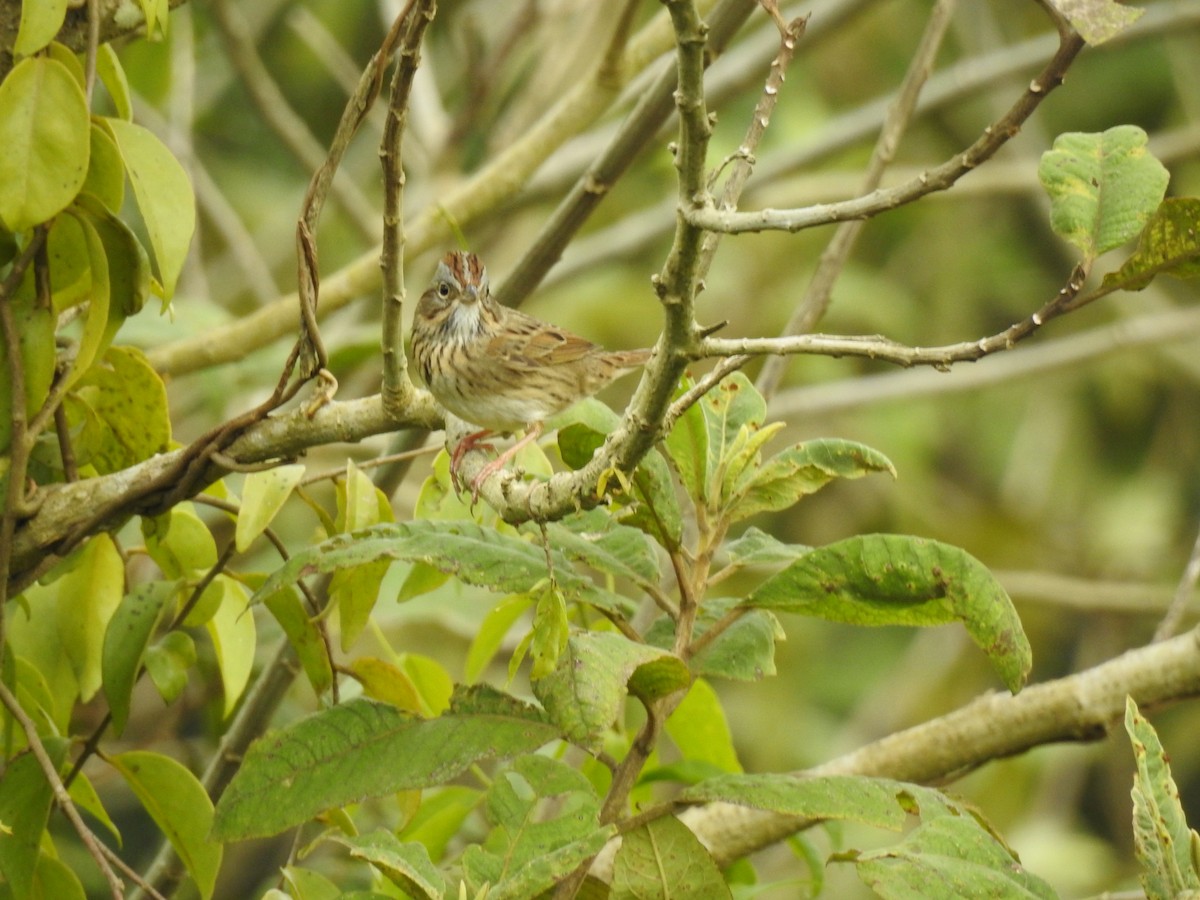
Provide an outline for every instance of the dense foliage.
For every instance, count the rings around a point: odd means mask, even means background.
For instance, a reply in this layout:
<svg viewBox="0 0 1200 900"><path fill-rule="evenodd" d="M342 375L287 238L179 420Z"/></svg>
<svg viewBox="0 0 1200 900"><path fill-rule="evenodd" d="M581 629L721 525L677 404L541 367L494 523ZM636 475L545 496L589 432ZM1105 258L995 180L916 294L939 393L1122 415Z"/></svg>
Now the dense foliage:
<svg viewBox="0 0 1200 900"><path fill-rule="evenodd" d="M746 0L629 2L210 3L0 0L0 793L0 897L164 896L338 898L1071 896L1138 885L1151 898L1200 893L1200 840L1184 813L1194 792L1196 703L1182 702L1154 728L1143 715L1200 693L1200 632L1184 630L1199 568L1195 394L1195 283L1200 257L1194 41L1200 15L1164 1L1142 10L1107 0L979 4L834 0L794 9ZM656 346L639 384L579 403L473 496L455 489L448 455L464 432L405 371L405 316L440 251L458 244L488 259L496 296L611 346ZM489 458L486 449L463 461L467 483Z"/></svg>

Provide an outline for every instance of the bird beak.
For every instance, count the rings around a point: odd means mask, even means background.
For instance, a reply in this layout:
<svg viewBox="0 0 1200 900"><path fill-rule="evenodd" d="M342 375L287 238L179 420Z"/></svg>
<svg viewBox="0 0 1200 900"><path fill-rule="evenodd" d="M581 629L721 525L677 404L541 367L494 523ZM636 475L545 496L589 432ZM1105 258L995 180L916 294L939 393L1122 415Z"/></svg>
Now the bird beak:
<svg viewBox="0 0 1200 900"><path fill-rule="evenodd" d="M469 303L477 302L479 298L479 294L477 286L473 285L468 285L465 289L465 295L464 299Z"/></svg>

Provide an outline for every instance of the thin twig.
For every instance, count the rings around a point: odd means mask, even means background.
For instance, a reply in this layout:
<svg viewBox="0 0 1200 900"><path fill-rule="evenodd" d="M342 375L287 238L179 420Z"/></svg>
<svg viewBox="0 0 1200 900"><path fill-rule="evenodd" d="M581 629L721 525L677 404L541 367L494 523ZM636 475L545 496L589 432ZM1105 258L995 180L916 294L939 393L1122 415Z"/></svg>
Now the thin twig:
<svg viewBox="0 0 1200 900"><path fill-rule="evenodd" d="M938 0L931 12L921 39L907 70L895 99L889 108L864 174L859 193L867 193L878 189L885 172L893 161L901 139L914 115L922 89L928 79L957 4L957 0ZM842 221L822 253L807 288L782 333L788 335L809 332L820 321L829 305L834 285L846 266L865 224L865 220ZM768 400L776 391L787 361L778 355L767 359L756 382L756 388Z"/></svg>
<svg viewBox="0 0 1200 900"><path fill-rule="evenodd" d="M1020 126L1052 91L1062 83L1066 72L1084 45L1082 38L1072 32L1061 37L1058 50L1005 115L986 127L980 136L970 147L943 163L924 172L916 179L894 188L876 190L862 196L838 203L794 209L765 209L755 212L732 212L719 209L712 205L685 208L685 215L692 224L707 229L731 234L775 230L792 232L851 219L867 218L912 202L930 193L948 189L960 178L990 158L1012 137L1020 131Z"/></svg>
<svg viewBox="0 0 1200 900"><path fill-rule="evenodd" d="M263 120L281 140L285 147L307 171L319 170L327 154L287 99L257 52L253 38L240 10L228 0L215 0L209 7L231 63L239 74L241 83ZM376 237L377 214L369 201L352 182L339 182L330 188L333 198L365 241L373 243Z"/></svg>
<svg viewBox="0 0 1200 900"><path fill-rule="evenodd" d="M1200 581L1200 534L1198 534L1187 564L1181 576L1169 608L1157 627L1153 637L1154 642L1162 641L1174 636L1177 632L1187 611L1198 581Z"/></svg>
<svg viewBox="0 0 1200 900"><path fill-rule="evenodd" d="M412 0L397 21L406 23L399 40L398 61L391 87L386 123L379 153L384 175L384 200L383 233L380 265L382 270L382 335L383 375L382 394L385 410L401 412L408 404L416 390L407 373L407 361L403 344L402 310L405 293L403 274L405 233L404 228L404 198L403 140L408 118L408 106L413 80L420 61L420 47L425 30L437 12L435 0L417 5Z"/></svg>

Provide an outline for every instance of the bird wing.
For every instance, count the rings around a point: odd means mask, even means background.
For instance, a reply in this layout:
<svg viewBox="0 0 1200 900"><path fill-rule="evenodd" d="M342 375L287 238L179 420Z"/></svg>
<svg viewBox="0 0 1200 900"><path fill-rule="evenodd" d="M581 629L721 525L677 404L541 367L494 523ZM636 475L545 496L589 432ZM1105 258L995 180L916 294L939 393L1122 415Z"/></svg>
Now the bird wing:
<svg viewBox="0 0 1200 900"><path fill-rule="evenodd" d="M513 309L508 309L504 329L489 342L488 352L513 364L533 368L566 364L582 359L594 353L598 349L597 345L568 331L546 323Z"/></svg>

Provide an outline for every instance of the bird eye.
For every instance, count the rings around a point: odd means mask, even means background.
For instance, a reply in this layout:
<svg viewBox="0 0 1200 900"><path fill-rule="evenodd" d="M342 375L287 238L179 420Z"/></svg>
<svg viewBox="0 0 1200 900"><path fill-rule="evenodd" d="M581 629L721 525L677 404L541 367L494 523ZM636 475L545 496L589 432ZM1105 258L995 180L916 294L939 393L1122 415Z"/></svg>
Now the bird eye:
<svg viewBox="0 0 1200 900"><path fill-rule="evenodd" d="M446 282L440 282L437 286L437 292L440 297L444 299L449 297L451 290L450 285Z"/></svg>

